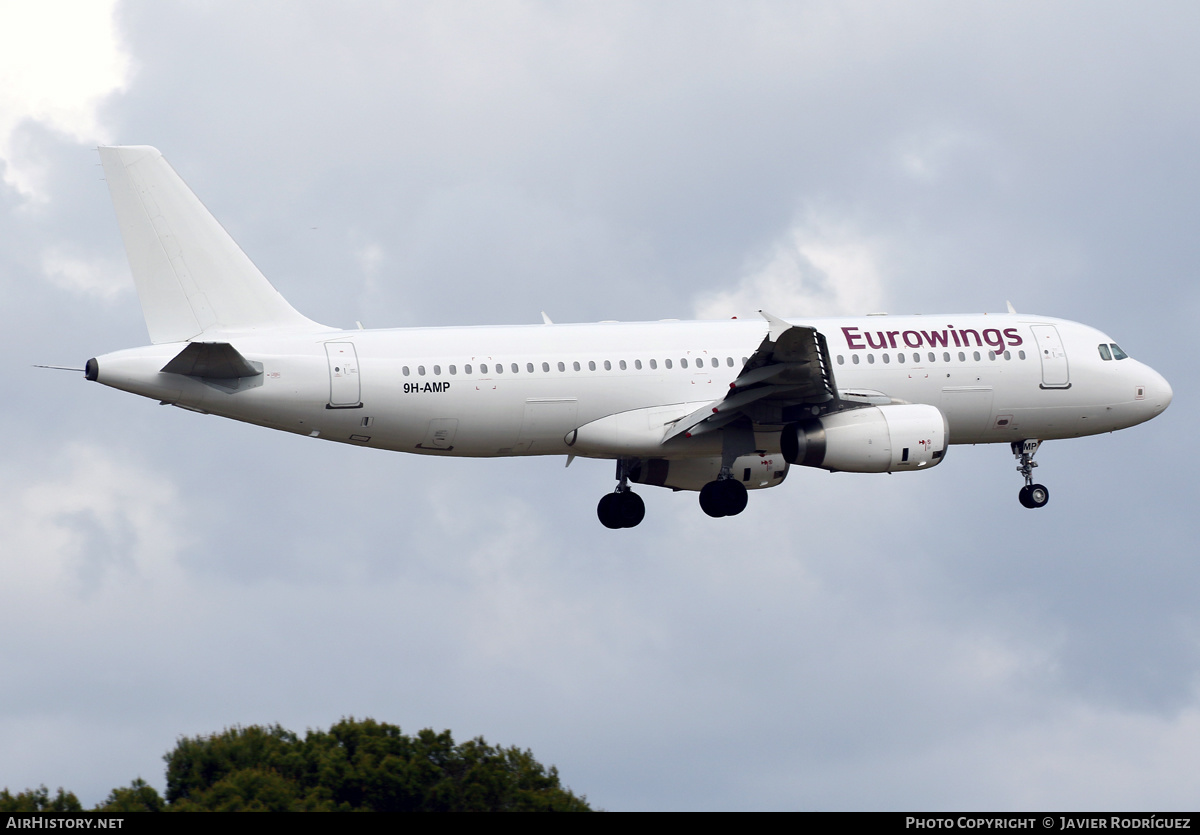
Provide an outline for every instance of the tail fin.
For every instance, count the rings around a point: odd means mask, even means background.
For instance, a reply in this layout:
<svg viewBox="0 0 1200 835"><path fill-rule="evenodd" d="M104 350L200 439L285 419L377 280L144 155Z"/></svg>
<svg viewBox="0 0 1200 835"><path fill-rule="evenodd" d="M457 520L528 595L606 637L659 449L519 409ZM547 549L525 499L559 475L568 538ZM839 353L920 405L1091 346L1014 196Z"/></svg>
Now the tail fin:
<svg viewBox="0 0 1200 835"><path fill-rule="evenodd" d="M171 167L156 148L145 146L100 147L99 151L152 343L186 341L202 334L323 327L299 314L273 287Z"/></svg>

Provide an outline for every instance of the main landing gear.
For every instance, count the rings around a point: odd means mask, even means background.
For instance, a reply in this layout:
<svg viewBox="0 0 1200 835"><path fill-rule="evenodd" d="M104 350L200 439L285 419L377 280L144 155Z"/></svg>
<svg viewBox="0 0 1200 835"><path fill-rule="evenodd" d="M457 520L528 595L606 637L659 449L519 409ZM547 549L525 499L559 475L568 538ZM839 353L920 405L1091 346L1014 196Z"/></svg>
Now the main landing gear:
<svg viewBox="0 0 1200 835"><path fill-rule="evenodd" d="M746 487L723 470L717 480L708 483L700 490L699 501L702 510L708 515L715 518L738 515L747 507L748 496Z"/></svg>
<svg viewBox="0 0 1200 835"><path fill-rule="evenodd" d="M619 482L615 491L604 496L600 501L597 508L598 518L605 527L615 529L636 527L645 517L645 506L641 497L631 491L628 485L629 467L632 462L622 459L617 461L617 477Z"/></svg>
<svg viewBox="0 0 1200 835"><path fill-rule="evenodd" d="M1040 445L1040 440L1032 439L1011 443L1011 450L1020 463L1016 470L1025 478L1025 486L1019 491L1019 501L1026 508L1034 509L1043 507L1048 503L1049 491L1044 485L1033 483L1032 471L1038 464L1033 459Z"/></svg>

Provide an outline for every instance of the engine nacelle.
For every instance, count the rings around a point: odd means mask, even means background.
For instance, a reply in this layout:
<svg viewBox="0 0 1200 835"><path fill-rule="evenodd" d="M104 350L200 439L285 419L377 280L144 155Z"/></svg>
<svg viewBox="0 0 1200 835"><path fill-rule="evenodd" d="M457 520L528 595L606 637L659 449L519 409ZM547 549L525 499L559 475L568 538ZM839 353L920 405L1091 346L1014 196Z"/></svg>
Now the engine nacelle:
<svg viewBox="0 0 1200 835"><path fill-rule="evenodd" d="M832 413L819 418L794 424L781 433L782 456L790 463L839 471L866 473L913 471L935 466L943 460L948 436L948 426L940 410L933 406L921 404L875 406Z"/></svg>
<svg viewBox="0 0 1200 835"><path fill-rule="evenodd" d="M699 491L708 483L716 479L721 471L721 458L660 459L642 460L631 469L630 479L636 483L682 490ZM787 474L789 466L780 453L746 455L737 458L731 467L731 475L750 490L772 487L782 483Z"/></svg>

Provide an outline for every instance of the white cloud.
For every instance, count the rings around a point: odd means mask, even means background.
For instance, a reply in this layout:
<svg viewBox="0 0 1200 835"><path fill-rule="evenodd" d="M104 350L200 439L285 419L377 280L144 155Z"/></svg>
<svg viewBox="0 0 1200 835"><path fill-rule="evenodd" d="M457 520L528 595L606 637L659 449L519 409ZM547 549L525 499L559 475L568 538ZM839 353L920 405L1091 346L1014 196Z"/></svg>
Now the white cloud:
<svg viewBox="0 0 1200 835"><path fill-rule="evenodd" d="M886 296L878 262L881 248L880 242L862 234L850 224L832 221L812 211L765 253L754 259L735 289L704 294L694 303L697 317L703 319L719 319L749 316L762 309L780 316L813 316L858 315L880 309Z"/></svg>
<svg viewBox="0 0 1200 835"><path fill-rule="evenodd" d="M108 301L131 290L132 285L126 265L107 259L93 258L85 259L69 255L57 250L49 250L42 255L42 271L50 283L64 290Z"/></svg>
<svg viewBox="0 0 1200 835"><path fill-rule="evenodd" d="M97 110L107 95L124 88L131 73L131 60L119 43L114 20L115 0L48 0L37 3L6 2L0 9L0 160L5 164L4 182L26 196L39 198L42 174L35 149L22 147L16 135L23 122L33 121L83 142L104 142L107 138Z"/></svg>
<svg viewBox="0 0 1200 835"><path fill-rule="evenodd" d="M0 589L3 610L11 615L27 607L26 603L51 588L68 588L89 597L103 587L120 594L131 582L152 580L168 570L182 543L174 485L161 475L142 469L92 445L76 443L65 447L36 475L10 463L0 470L3 486L0 490L0 566L6 581Z"/></svg>
<svg viewBox="0 0 1200 835"><path fill-rule="evenodd" d="M980 142L966 131L943 127L931 127L905 136L898 140L896 154L901 171L914 180L927 183L931 183L939 179L956 154L965 151Z"/></svg>

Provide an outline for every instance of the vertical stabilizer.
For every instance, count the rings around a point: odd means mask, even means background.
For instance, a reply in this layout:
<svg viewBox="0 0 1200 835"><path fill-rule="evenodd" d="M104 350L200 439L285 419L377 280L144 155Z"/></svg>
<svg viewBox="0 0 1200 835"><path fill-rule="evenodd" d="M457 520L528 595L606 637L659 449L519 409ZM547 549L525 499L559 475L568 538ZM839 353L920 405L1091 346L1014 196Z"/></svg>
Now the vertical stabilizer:
<svg viewBox="0 0 1200 835"><path fill-rule="evenodd" d="M152 343L185 341L203 334L322 327L301 315L279 294L154 147L147 146L99 147L106 177Z"/></svg>

